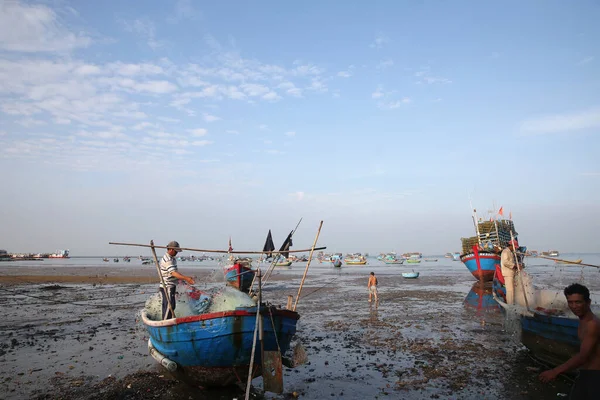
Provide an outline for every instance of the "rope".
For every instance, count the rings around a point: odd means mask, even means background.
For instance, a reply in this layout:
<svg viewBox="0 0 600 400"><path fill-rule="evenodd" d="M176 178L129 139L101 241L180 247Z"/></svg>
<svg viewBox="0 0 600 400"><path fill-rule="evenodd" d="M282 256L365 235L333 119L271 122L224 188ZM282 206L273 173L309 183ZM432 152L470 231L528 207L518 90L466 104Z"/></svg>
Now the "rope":
<svg viewBox="0 0 600 400"><path fill-rule="evenodd" d="M270 317L272 324L273 331L275 338L278 350L281 355L281 351L279 343L276 329L274 323L272 312L272 307L269 307L269 311Z"/></svg>

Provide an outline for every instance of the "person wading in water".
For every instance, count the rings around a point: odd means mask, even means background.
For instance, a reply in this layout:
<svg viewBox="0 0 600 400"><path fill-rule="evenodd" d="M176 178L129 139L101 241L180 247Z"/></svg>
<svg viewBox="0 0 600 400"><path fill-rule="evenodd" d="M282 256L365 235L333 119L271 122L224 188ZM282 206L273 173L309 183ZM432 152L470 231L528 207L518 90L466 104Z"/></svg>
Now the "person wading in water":
<svg viewBox="0 0 600 400"><path fill-rule="evenodd" d="M577 400L598 399L600 394L600 320L591 310L591 301L588 288L580 284L575 283L565 288L564 293L567 299L569 308L579 319L578 335L580 342L580 351L564 363L553 369L541 373L539 379L545 383L553 380L560 374L579 368L579 374L571 390L570 399Z"/></svg>
<svg viewBox="0 0 600 400"><path fill-rule="evenodd" d="M369 297L368 302L372 302L372 298L373 294L375 298L375 302L378 302L378 298L377 287L378 281L376 277L375 276L374 272L371 272L370 275L368 283Z"/></svg>

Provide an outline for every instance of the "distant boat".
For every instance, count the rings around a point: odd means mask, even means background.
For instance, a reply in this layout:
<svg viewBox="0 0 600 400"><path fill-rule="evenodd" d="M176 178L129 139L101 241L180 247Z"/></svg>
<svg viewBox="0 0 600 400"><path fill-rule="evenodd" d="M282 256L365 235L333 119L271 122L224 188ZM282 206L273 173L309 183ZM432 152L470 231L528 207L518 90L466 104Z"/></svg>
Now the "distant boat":
<svg viewBox="0 0 600 400"><path fill-rule="evenodd" d="M412 264L416 264L421 262L421 260L416 258L409 258L405 261L408 263Z"/></svg>
<svg viewBox="0 0 600 400"><path fill-rule="evenodd" d="M49 253L48 258L69 258L69 250L61 250L54 253L50 254Z"/></svg>
<svg viewBox="0 0 600 400"><path fill-rule="evenodd" d="M107 258L103 258L104 263L105 262L109 262L109 259Z"/></svg>
<svg viewBox="0 0 600 400"><path fill-rule="evenodd" d="M336 258L333 259L332 263L334 268L340 268L342 265L342 261L341 259L336 257Z"/></svg>
<svg viewBox="0 0 600 400"><path fill-rule="evenodd" d="M118 258L114 258L113 261L114 262L116 263L120 261L119 260Z"/></svg>
<svg viewBox="0 0 600 400"><path fill-rule="evenodd" d="M425 258L424 261L427 262L436 262L439 260L436 258Z"/></svg>
<svg viewBox="0 0 600 400"><path fill-rule="evenodd" d="M275 266L284 267L288 267L292 265L292 261L282 261L274 264Z"/></svg>
<svg viewBox="0 0 600 400"><path fill-rule="evenodd" d="M411 272L403 272L402 274L403 278L408 279L415 279L419 277L419 272L415 272L413 271Z"/></svg>
<svg viewBox="0 0 600 400"><path fill-rule="evenodd" d="M447 253L443 256L446 258L453 258L453 253L447 252L449 253Z"/></svg>

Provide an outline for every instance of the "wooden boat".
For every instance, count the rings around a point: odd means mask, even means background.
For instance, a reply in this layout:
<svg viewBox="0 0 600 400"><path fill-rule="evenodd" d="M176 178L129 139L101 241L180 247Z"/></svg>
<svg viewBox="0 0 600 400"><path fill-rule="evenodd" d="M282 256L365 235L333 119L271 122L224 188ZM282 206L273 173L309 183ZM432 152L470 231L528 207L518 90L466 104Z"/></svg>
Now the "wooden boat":
<svg viewBox="0 0 600 400"><path fill-rule="evenodd" d="M358 259L347 259L343 261L348 265L366 265L367 263L367 261L366 260Z"/></svg>
<svg viewBox="0 0 600 400"><path fill-rule="evenodd" d="M275 266L282 267L288 267L292 265L292 261L282 261L274 264Z"/></svg>
<svg viewBox="0 0 600 400"><path fill-rule="evenodd" d="M412 271L413 272L403 272L402 274L403 278L408 279L414 279L418 278L420 273Z"/></svg>
<svg viewBox="0 0 600 400"><path fill-rule="evenodd" d="M217 312L159 321L152 320L144 309L142 313L142 320L149 333L150 338L148 344L150 354L176 378L193 385L210 386L224 386L247 380L253 344L257 307L244 308L240 307L233 311ZM292 338L296 331L296 325L300 315L293 311L262 305L260 311L264 331L263 342L265 351L275 351L279 348L282 354L289 349ZM256 346L254 357L256 376L261 376L261 346Z"/></svg>
<svg viewBox="0 0 600 400"><path fill-rule="evenodd" d="M404 259L383 259L382 261L386 264L395 264L400 265L404 263Z"/></svg>
<svg viewBox="0 0 600 400"><path fill-rule="evenodd" d="M414 258L409 258L405 261L408 263L413 264L420 263L421 261L420 259Z"/></svg>
<svg viewBox="0 0 600 400"><path fill-rule="evenodd" d="M336 258L332 261L333 267L338 268L339 268L342 266L342 262L341 259L337 258Z"/></svg>
<svg viewBox="0 0 600 400"><path fill-rule="evenodd" d="M582 263L582 259L578 259L576 260L555 260L556 263L561 264L580 264Z"/></svg>
<svg viewBox="0 0 600 400"><path fill-rule="evenodd" d="M492 281L496 272L496 268L500 266L500 254L480 251L477 246L473 246L472 252L462 255L461 259L467 268L477 280L485 282Z"/></svg>
<svg viewBox="0 0 600 400"><path fill-rule="evenodd" d="M251 267L249 262L238 260L237 259L233 266L228 267L225 271L225 278L228 285L233 287L243 292L248 293L255 275L255 271Z"/></svg>
<svg viewBox="0 0 600 400"><path fill-rule="evenodd" d="M425 258L424 261L427 262L436 262L439 260L436 258Z"/></svg>

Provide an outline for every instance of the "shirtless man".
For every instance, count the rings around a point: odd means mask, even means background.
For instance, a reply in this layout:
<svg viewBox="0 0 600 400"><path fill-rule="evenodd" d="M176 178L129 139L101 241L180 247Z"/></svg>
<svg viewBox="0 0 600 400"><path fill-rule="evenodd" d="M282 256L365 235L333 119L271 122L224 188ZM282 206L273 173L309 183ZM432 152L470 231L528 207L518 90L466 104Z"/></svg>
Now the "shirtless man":
<svg viewBox="0 0 600 400"><path fill-rule="evenodd" d="M581 344L579 352L563 364L553 369L541 373L539 379L543 382L548 382L553 380L560 374L579 368L579 375L576 380L571 391L570 399L597 399L600 391L600 321L591 310L591 301L589 291L585 286L575 283L565 288L564 293L567 299L569 308L579 319L578 336Z"/></svg>
<svg viewBox="0 0 600 400"><path fill-rule="evenodd" d="M374 272L371 272L370 275L368 283L369 295L368 303L372 301L373 294L375 298L375 302L378 302L377 284L378 284L377 278L375 276Z"/></svg>

